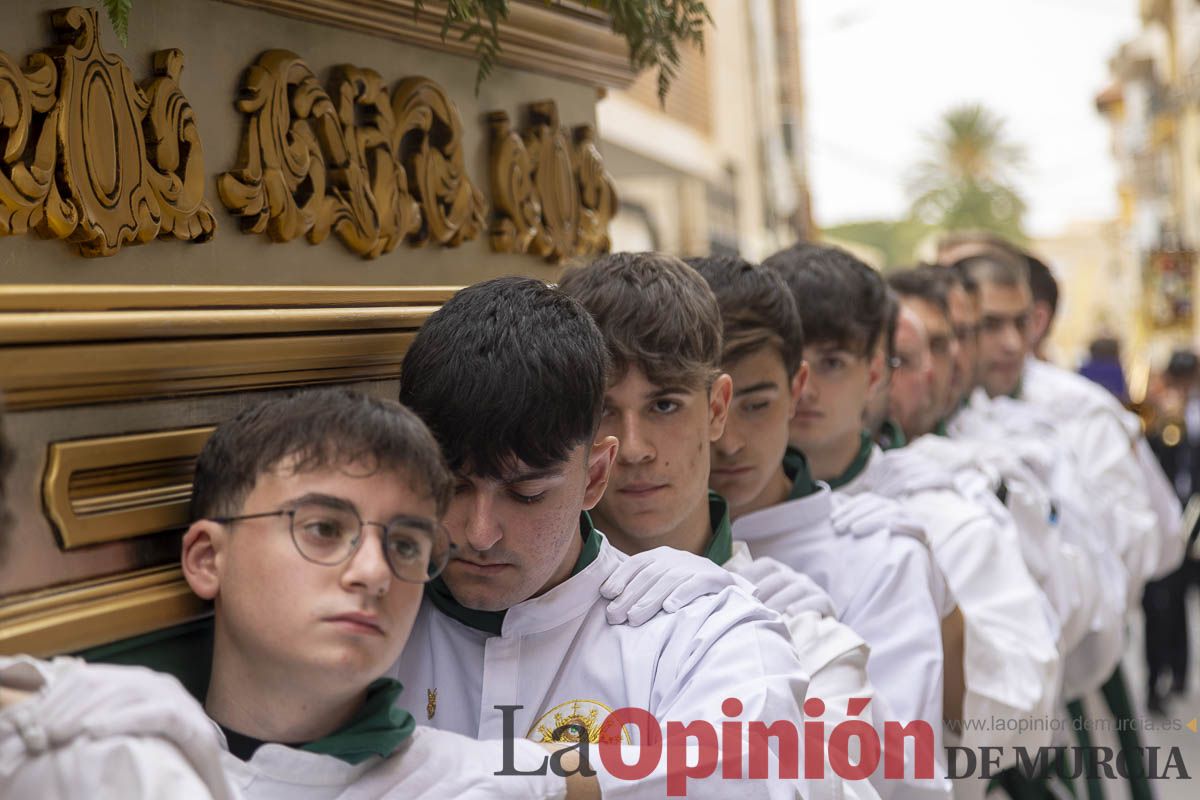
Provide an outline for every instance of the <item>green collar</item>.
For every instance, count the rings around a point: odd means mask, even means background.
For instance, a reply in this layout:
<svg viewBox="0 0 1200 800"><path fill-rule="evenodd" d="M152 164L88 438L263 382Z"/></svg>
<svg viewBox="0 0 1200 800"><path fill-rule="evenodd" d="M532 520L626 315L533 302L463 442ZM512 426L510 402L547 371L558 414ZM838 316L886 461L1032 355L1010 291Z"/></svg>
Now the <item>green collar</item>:
<svg viewBox="0 0 1200 800"><path fill-rule="evenodd" d="M703 555L721 567L732 558L732 534L728 503L722 496L710 490L708 496L710 523L713 535L708 546Z"/></svg>
<svg viewBox="0 0 1200 800"><path fill-rule="evenodd" d="M366 698L356 715L342 728L324 737L300 746L301 750L333 756L349 764L358 764L373 756L388 757L413 733L416 723L411 714L395 705L403 687L398 681L388 678L379 678L368 687Z"/></svg>
<svg viewBox="0 0 1200 800"><path fill-rule="evenodd" d="M843 473L828 481L830 488L835 490L846 485L859 476L865 468L873 450L874 444L869 434L864 430L861 435L859 451L852 462Z"/></svg>
<svg viewBox="0 0 1200 800"><path fill-rule="evenodd" d="M1014 390L1010 393L1009 397L1016 400L1022 399L1023 387L1023 375L1019 380L1017 385Z"/></svg>
<svg viewBox="0 0 1200 800"><path fill-rule="evenodd" d="M819 489L811 476L805 455L799 450L789 445L783 459L783 467L785 474L792 482L792 487L787 500L799 499L815 493Z"/></svg>
<svg viewBox="0 0 1200 800"><path fill-rule="evenodd" d="M426 595L437 609L448 616L472 628L494 635L501 633L506 611L484 611L466 608L457 601L442 578L439 577L427 584ZM575 576L593 562L601 549L602 538L593 525L586 511L581 513L580 522L580 533L583 540L583 546L570 576Z"/></svg>
<svg viewBox="0 0 1200 800"><path fill-rule="evenodd" d="M943 419L938 422L933 431L934 435L942 437L948 437L947 423L947 419Z"/></svg>
<svg viewBox="0 0 1200 800"><path fill-rule="evenodd" d="M907 441L903 431L898 423L894 420L890 419L886 419L881 426L877 441L884 451L901 448L907 445Z"/></svg>

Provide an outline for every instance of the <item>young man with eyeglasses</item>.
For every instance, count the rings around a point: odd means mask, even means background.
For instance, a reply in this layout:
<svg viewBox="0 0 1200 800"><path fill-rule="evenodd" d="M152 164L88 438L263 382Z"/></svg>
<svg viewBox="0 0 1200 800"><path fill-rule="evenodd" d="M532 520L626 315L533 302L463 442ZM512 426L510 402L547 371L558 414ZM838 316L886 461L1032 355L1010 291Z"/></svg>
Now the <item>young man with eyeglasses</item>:
<svg viewBox="0 0 1200 800"><path fill-rule="evenodd" d="M483 742L415 726L413 716L395 705L400 684L380 677L405 646L426 583L444 568L450 548L441 524L452 483L435 441L415 416L397 404L342 390L317 390L259 403L217 427L198 458L192 508L196 519L183 538L182 567L191 588L214 603L213 659L203 711L174 679L141 668L83 664L76 660L0 659L0 735L0 774L13 795L43 798L90 796L197 800L360 797L463 798L590 798L598 796L594 779L531 774L548 752L530 742ZM530 770L526 775L495 775L507 762ZM11 686L26 690L14 699Z"/></svg>
<svg viewBox="0 0 1200 800"><path fill-rule="evenodd" d="M1009 762L1015 761L1014 744L1035 748L1049 743L1049 731L979 731L969 722L997 718L1033 721L1052 710L1060 676L1059 620L1022 561L1015 530L997 523L998 511L975 504L956 486L954 476L900 448L883 453L861 427L867 400L879 374L870 361L871 348L882 327L887 298L882 276L854 257L835 248L802 244L771 256L765 263L785 276L805 325L805 360L814 365L791 428L791 442L809 456L814 478L828 482L835 492L854 494L869 492L894 498L926 529L936 562L945 575L962 612L966 638L964 671L963 717L968 723L959 729L963 746L1005 746ZM941 336L945 345L933 359L929 411L923 425L933 424L948 398L955 355L952 330L944 316L932 326L920 309L905 303L905 292L893 282L902 304L920 316L928 335ZM978 787L979 781L959 782L956 792Z"/></svg>
<svg viewBox="0 0 1200 800"><path fill-rule="evenodd" d="M440 580L432 583L414 627L412 640L392 673L428 701L424 724L482 738L517 736L546 742L606 739L620 745L624 764L648 760L649 770L633 785L590 758L605 795L661 797L684 776L659 757L664 725L701 722L719 727L727 708L744 720L797 722L808 682L782 620L738 585L699 598L656 594L662 565L676 564L699 578L716 572L732 583L729 573L701 557L662 546L630 558L614 548L588 515L606 490L618 445L615 437L599 433L609 360L603 337L584 307L561 290L530 278L505 277L463 289L429 318L404 356L400 398L432 428L457 479L445 524L457 548ZM795 781L778 780L776 738L771 740L768 771L776 780L760 780L724 760L733 750L693 739L686 741L693 778L686 781L688 797L795 797ZM604 595L626 586L651 588L642 605L656 613L639 626L609 622ZM653 724L617 724L613 712L630 706L651 713Z"/></svg>
<svg viewBox="0 0 1200 800"><path fill-rule="evenodd" d="M408 796L561 797L565 783L554 776L495 776L504 761L504 742L480 742L416 726L414 716L395 703L403 687L382 676L406 646L426 583L441 573L451 548L441 521L452 493L452 481L434 439L416 416L398 404L340 390L318 390L258 404L218 427L198 458L192 502L194 522L184 536L182 562L185 579L197 594L214 602L213 660L205 707L227 748L226 771L232 784L251 797L335 796L348 789L368 797L400 792ZM539 764L545 753L518 742L517 751L526 764Z"/></svg>

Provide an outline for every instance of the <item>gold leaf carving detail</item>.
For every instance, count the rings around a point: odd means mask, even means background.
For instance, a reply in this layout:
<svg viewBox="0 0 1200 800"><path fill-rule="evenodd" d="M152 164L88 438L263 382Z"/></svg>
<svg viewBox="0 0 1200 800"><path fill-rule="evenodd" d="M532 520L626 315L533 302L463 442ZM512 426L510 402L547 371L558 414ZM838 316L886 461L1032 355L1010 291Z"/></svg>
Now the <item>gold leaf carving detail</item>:
<svg viewBox="0 0 1200 800"><path fill-rule="evenodd" d="M73 7L53 13L52 22L64 43L29 56L22 68L6 53L0 55L0 236L37 232L43 236L70 240L87 256L111 256L126 244L147 242L159 236L202 242L213 235L216 221L203 195L203 155L193 112L178 83L184 62L178 49L154 54L154 76L139 88L125 62L103 51L99 41L96 11Z"/></svg>
<svg viewBox="0 0 1200 800"><path fill-rule="evenodd" d="M518 136L505 112L494 112L488 116L491 139L490 172L494 211L490 234L492 248L498 252L531 253L556 264L570 257L599 254L611 249L607 228L617 209L617 197L611 176L606 172L591 126L580 126L570 134L560 126L556 106L551 100L530 104L525 131Z"/></svg>
<svg viewBox="0 0 1200 800"><path fill-rule="evenodd" d="M431 242L451 247L478 236L485 214L484 198L466 174L461 142L462 128L457 110L441 88L426 78L407 78L389 95L378 72L346 65L333 69L330 94L296 53L270 49L247 71L237 109L249 118L237 166L219 178L220 199L232 213L242 217L246 231L266 234L276 241L289 241L303 235L316 245L333 232L354 252L369 259L392 251L403 240L416 247Z"/></svg>

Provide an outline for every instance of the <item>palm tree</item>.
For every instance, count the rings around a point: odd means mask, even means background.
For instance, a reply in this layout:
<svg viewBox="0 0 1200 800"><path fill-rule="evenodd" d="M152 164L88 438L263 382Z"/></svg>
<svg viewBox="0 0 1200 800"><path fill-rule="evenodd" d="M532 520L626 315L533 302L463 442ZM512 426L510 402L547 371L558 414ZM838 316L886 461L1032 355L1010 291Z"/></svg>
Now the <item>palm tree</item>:
<svg viewBox="0 0 1200 800"><path fill-rule="evenodd" d="M952 108L943 115L937 128L925 136L929 154L915 167L909 188L913 195L912 214L919 219L947 230L964 229L985 229L1010 237L1023 238L1020 225L1026 204L1013 186L1013 176L1024 164L1023 148L1008 140L1004 120L980 104L972 103Z"/></svg>

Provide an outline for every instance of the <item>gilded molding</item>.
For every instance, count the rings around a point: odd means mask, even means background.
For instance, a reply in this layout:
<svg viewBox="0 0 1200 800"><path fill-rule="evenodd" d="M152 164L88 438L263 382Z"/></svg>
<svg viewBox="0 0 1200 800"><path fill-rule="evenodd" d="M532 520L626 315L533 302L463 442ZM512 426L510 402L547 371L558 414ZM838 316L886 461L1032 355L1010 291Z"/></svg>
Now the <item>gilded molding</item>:
<svg viewBox="0 0 1200 800"><path fill-rule="evenodd" d="M591 126L581 126L570 132L560 126L555 102L543 101L529 105L527 125L520 134L514 129L506 112L498 111L487 115L491 136L490 168L493 210L489 241L496 252L531 253L556 264L573 257L593 255L609 251L608 226L617 209L617 197L612 179L605 169Z"/></svg>
<svg viewBox="0 0 1200 800"><path fill-rule="evenodd" d="M51 443L42 484L43 503L63 551L186 527L195 460L213 428L203 427L129 435L103 437Z"/></svg>
<svg viewBox="0 0 1200 800"><path fill-rule="evenodd" d="M212 238L216 221L204 196L204 162L193 110L178 85L184 59L178 50L157 51L153 59L154 76L138 87L127 65L118 57L102 51L95 10L74 7L54 12L51 22L65 43L28 56L24 67L0 51L0 139L6 145L0 159L0 236L35 233L75 243L84 256L109 256L126 246L165 237L198 242Z"/></svg>
<svg viewBox="0 0 1200 800"><path fill-rule="evenodd" d="M303 236L316 245L334 231L347 247L367 259L393 251L403 240L416 247L430 242L451 248L477 236L483 226L484 198L466 174L461 144L462 126L457 110L440 86L425 78L406 78L390 96L379 73L346 65L333 70L332 92L327 92L312 70L296 54L285 50L268 50L248 69L236 108L249 118L236 167L218 178L219 195L232 214L242 217L245 231L265 234L280 243Z"/></svg>
<svg viewBox="0 0 1200 800"><path fill-rule="evenodd" d="M24 653L42 657L72 652L149 632L203 617L211 613L211 606L192 593L178 566L164 566L141 570L112 578L94 579L62 587L3 598L0 602L0 655Z"/></svg>
<svg viewBox="0 0 1200 800"><path fill-rule="evenodd" d="M230 287L102 286L90 287L0 286L0 341L0 386L9 409L22 410L130 400L397 378L405 349L425 319L456 291L453 287Z"/></svg>

